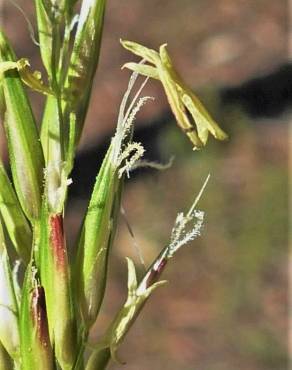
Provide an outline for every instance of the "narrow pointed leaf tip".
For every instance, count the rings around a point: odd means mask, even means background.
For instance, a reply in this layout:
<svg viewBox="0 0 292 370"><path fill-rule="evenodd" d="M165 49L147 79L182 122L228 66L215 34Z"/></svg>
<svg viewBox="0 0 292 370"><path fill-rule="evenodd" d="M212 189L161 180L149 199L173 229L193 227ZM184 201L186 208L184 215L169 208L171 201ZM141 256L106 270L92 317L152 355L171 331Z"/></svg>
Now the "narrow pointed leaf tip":
<svg viewBox="0 0 292 370"><path fill-rule="evenodd" d="M160 80L165 91L170 106L179 126L186 134L194 145L194 149L199 149L206 145L208 139L209 133L219 140L225 140L228 136L213 119L193 92L184 82L174 67L164 44L160 47L159 52L145 47L135 42L121 40L121 46L147 61L151 65L135 63L126 63L123 67L127 68L140 74L149 77Z"/></svg>

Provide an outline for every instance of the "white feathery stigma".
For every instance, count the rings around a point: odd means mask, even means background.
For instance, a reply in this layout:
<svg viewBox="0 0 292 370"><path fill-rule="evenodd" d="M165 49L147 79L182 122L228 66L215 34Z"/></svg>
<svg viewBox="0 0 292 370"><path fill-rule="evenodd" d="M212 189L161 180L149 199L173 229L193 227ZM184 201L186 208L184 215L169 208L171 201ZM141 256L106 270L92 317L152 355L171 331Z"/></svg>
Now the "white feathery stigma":
<svg viewBox="0 0 292 370"><path fill-rule="evenodd" d="M130 103L128 108L126 108L129 97L138 76L138 73L133 73L129 81L128 87L123 97L119 112L117 128L112 144L113 149L111 157L113 166L119 169L119 178L126 172L129 178L129 173L138 160L144 155L144 149L141 143L131 142L125 145L126 138L131 136L134 121L137 114L144 104L149 100L153 100L155 98L147 96L139 98L141 92L148 80L148 78L144 80L133 99Z"/></svg>
<svg viewBox="0 0 292 370"><path fill-rule="evenodd" d="M195 208L209 180L210 175L208 175L200 191L191 207L186 215L182 212L177 215L174 226L171 233L170 243L167 249L167 257L170 258L184 245L193 240L200 235L203 226L204 216L204 211L196 210Z"/></svg>

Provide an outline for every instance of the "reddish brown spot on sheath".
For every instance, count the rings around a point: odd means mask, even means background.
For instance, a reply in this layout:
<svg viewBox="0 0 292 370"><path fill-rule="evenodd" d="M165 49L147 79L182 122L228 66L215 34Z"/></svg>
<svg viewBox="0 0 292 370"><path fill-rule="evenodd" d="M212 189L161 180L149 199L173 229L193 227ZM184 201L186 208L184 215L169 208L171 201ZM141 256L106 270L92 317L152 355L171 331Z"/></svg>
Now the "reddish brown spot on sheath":
<svg viewBox="0 0 292 370"><path fill-rule="evenodd" d="M66 259L66 248L64 235L63 224L63 217L60 213L56 215L50 216L49 222L50 226L50 244L53 249L54 257L57 267L63 267Z"/></svg>
<svg viewBox="0 0 292 370"><path fill-rule="evenodd" d="M147 288L154 284L159 278L167 262L167 259L165 258L163 258L160 262L156 268L155 270L153 267L149 274L146 284L146 286Z"/></svg>
<svg viewBox="0 0 292 370"><path fill-rule="evenodd" d="M34 323L35 323L37 331L38 338L43 346L47 347L49 344L49 336L48 327L47 316L44 287L40 286L37 286L39 287L34 288L32 295L32 305L31 309Z"/></svg>

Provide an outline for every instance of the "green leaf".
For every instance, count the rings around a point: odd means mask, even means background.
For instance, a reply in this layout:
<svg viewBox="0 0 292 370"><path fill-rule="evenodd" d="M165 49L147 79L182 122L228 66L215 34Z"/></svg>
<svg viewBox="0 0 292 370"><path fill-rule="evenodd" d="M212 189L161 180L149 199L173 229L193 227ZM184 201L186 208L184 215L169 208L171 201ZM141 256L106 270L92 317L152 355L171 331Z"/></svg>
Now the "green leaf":
<svg viewBox="0 0 292 370"><path fill-rule="evenodd" d="M24 215L20 205L13 188L10 182L4 167L0 160L0 211L8 233L11 240L18 254L22 260L26 263L28 263L31 254L32 242L32 233L30 227L26 218Z"/></svg>
<svg viewBox="0 0 292 370"><path fill-rule="evenodd" d="M67 370L71 369L75 361L77 355L76 342L77 341L76 334L72 299L70 275L70 268L68 262L67 250L63 226L63 216L60 214L51 214L45 201L42 212L41 227L40 252L40 270L41 284L44 288L46 297L47 311L51 342L53 343L56 356L61 368Z"/></svg>
<svg viewBox="0 0 292 370"><path fill-rule="evenodd" d="M76 116L76 137L75 141L77 145L80 138L82 131L88 107L94 78L99 58L103 26L106 0L92 0L84 1L82 3L72 54L70 59L67 77L65 84L65 98L67 102L64 105L64 110L65 121L67 121L70 114L75 112Z"/></svg>
<svg viewBox="0 0 292 370"><path fill-rule="evenodd" d="M40 47L41 56L45 67L49 76L51 77L52 69L52 41L53 35L52 22L52 18L51 20L52 15L48 6L46 6L46 1L40 0L35 0L35 4L37 19L38 30Z"/></svg>
<svg viewBox="0 0 292 370"><path fill-rule="evenodd" d="M33 263L30 263L26 271L22 293L22 298L20 314L21 356L21 369L26 370L37 369L41 365L42 370L51 370L55 369L53 357L53 352L49 336L45 294L43 287L41 286L37 277L37 270Z"/></svg>
<svg viewBox="0 0 292 370"><path fill-rule="evenodd" d="M55 168L59 167L63 159L61 144L60 119L59 115L58 102L56 97L51 96L47 98L43 114L41 128L41 141L46 164L51 163L55 163Z"/></svg>
<svg viewBox="0 0 292 370"><path fill-rule="evenodd" d="M7 137L10 160L13 180L17 195L23 210L28 218L32 222L39 217L40 213L42 188L43 188L43 170L44 166L43 155L35 122L28 98L25 92L19 75L17 71L5 72L2 85L4 92L6 110L5 117L5 129ZM15 57L4 35L0 31L0 62L7 61L14 61Z"/></svg>
<svg viewBox="0 0 292 370"><path fill-rule="evenodd" d="M68 167L65 156L63 141L64 138L62 120L58 99L54 97L48 97L45 108L42 122L41 139L44 154L46 159L45 194L48 202L49 210L54 213L58 213L62 212L67 192L67 187L69 183L67 179L69 174Z"/></svg>
<svg viewBox="0 0 292 370"><path fill-rule="evenodd" d="M40 48L42 59L50 80L56 82L58 71L59 61L62 43L62 27L63 23L68 21L69 14L71 14L71 6L68 4L72 1L64 0L59 1L41 0L35 0L35 4L37 20Z"/></svg>

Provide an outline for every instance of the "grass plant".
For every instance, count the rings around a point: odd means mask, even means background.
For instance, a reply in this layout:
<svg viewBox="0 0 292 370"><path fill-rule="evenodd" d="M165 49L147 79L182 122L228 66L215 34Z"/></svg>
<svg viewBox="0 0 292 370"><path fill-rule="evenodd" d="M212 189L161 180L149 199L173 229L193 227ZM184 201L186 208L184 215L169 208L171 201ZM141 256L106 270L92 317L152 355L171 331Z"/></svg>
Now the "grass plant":
<svg viewBox="0 0 292 370"><path fill-rule="evenodd" d="M187 213L179 213L172 230L170 240L151 264L144 276L137 277L133 261L128 258L128 296L100 341L88 346L89 333L99 314L106 290L108 262L118 221L125 177L138 165L144 153L143 145L133 141L133 127L136 114L151 97L141 97L142 90L149 78L160 80L178 124L190 139L195 150L206 145L209 133L219 140L225 139L226 135L208 113L201 103L175 70L165 45L161 46L158 52L131 41L121 41L123 47L143 59L140 63L128 63L124 66L133 71L119 110L116 129L98 174L76 243L76 253L69 257L64 222L68 189L76 151L83 129L99 57L106 4L106 0L83 0L77 15L77 0L35 0L35 6L40 54L46 74L45 79L36 71L32 71L28 60L17 58L2 29L0 33L0 110L7 138L11 175L4 164L0 163L0 370L21 369L104 370L111 359L120 362L116 351L154 290L165 284L161 275L169 261L181 247L198 236L203 222L204 212L195 209L202 190ZM47 96L41 123L37 123L26 91L27 87ZM138 75L147 77L137 88Z"/></svg>

